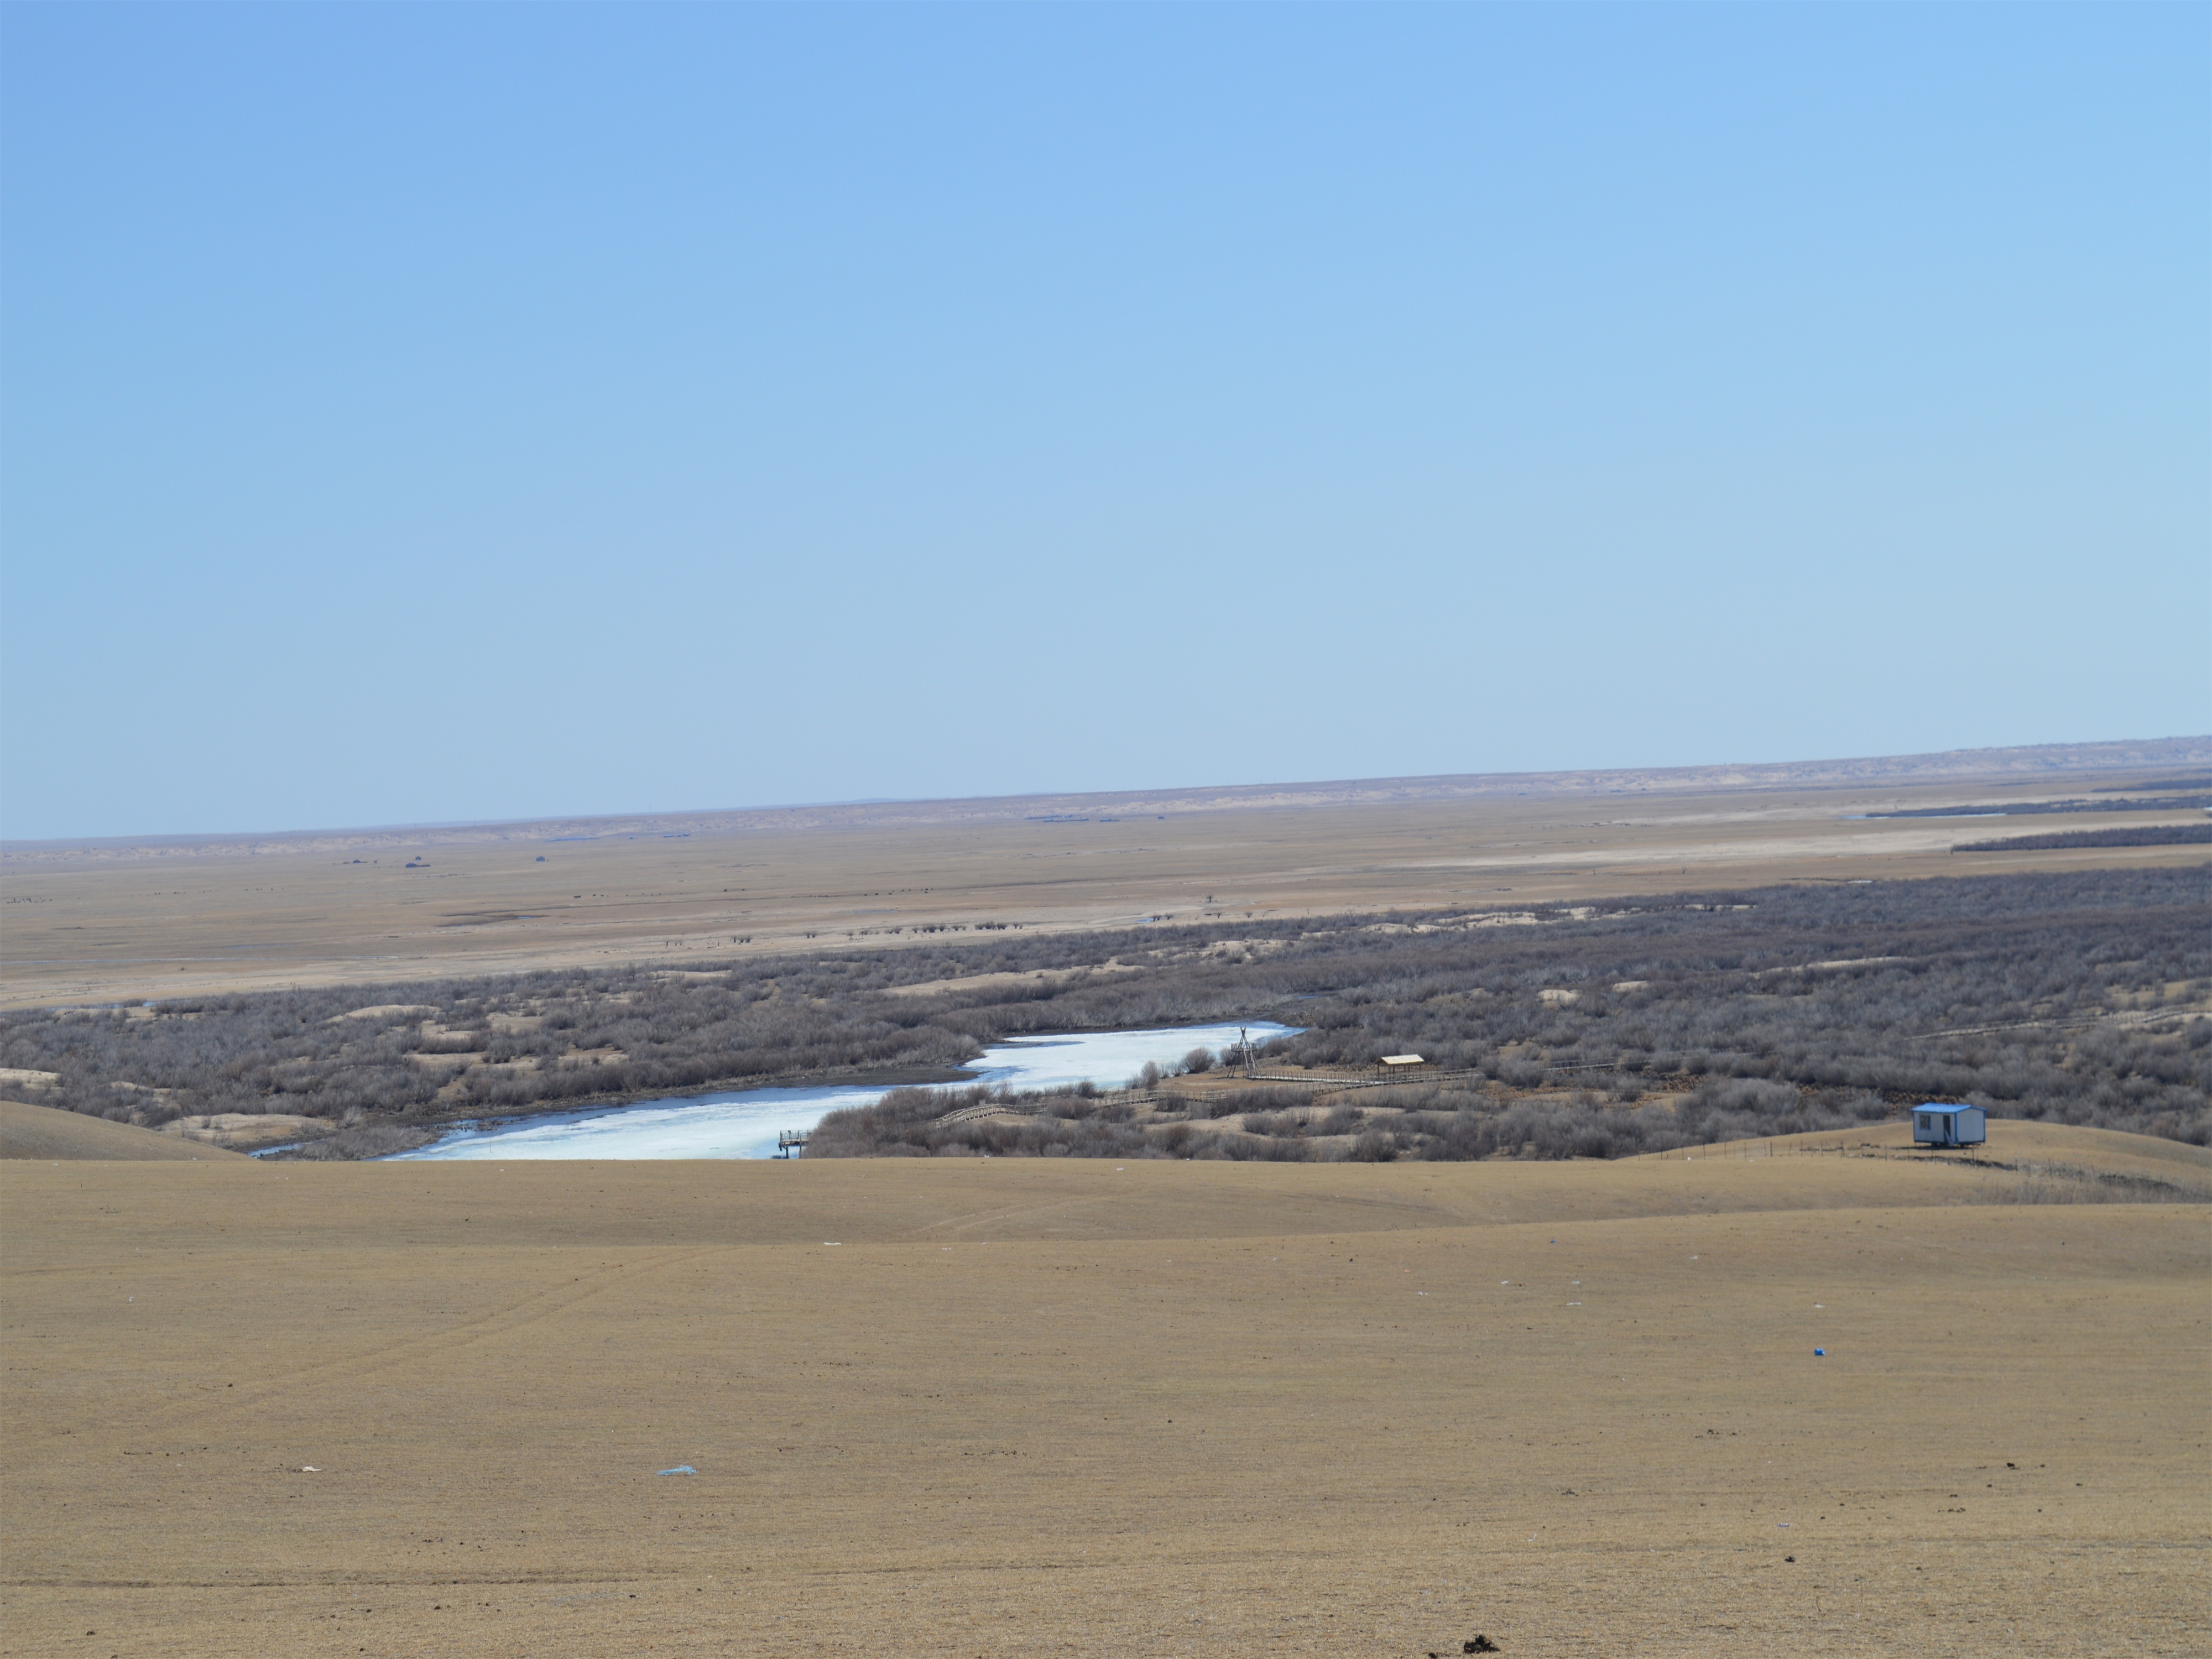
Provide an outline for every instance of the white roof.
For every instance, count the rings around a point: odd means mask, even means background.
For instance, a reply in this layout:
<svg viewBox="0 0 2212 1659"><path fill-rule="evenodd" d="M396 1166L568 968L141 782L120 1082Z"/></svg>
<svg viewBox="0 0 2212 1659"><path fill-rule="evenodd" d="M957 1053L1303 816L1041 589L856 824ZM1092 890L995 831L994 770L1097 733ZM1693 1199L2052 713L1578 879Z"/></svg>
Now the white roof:
<svg viewBox="0 0 2212 1659"><path fill-rule="evenodd" d="M1424 1063L1424 1057L1414 1054L1384 1056L1382 1063L1388 1066L1396 1066Z"/></svg>

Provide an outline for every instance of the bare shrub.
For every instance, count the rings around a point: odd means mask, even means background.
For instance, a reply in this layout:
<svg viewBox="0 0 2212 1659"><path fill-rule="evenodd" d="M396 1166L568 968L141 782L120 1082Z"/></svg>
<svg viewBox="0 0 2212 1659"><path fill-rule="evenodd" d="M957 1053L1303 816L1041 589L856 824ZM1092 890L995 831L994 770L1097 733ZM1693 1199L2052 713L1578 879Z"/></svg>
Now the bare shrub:
<svg viewBox="0 0 2212 1659"><path fill-rule="evenodd" d="M1419 1156L1574 1155L1577 1149L1632 1150L1665 1133L1700 1139L1858 1123L1924 1099L1969 1100L2002 1115L2107 1127L2212 1145L2212 1020L2184 1017L2212 989L2212 890L2203 867L1784 887L1644 898L1581 915L1542 910L1528 928L1477 928L1463 913L1252 923L1247 961L1207 953L1207 931L1158 926L1089 935L1000 932L925 946L753 959L678 979L647 964L338 989L180 998L149 1011L27 1009L0 1015L0 1065L59 1074L40 1097L70 1109L148 1124L181 1114L272 1110L416 1128L457 1116L632 1100L751 1084L897 1074L952 1079L991 1042L1054 1031L1149 1029L1273 1017L1303 1029L1260 1046L1267 1060L1309 1067L1370 1065L1389 1052L1419 1051L1439 1070L1478 1069L1514 1091L1589 1084L1593 1099L1516 1121L1517 1141L1480 1093L1388 1095L1439 1122L1409 1133ZM1309 1093L1290 1100L1240 1096L1236 1112L1308 1117ZM842 1142L854 1150L912 1145L896 1119ZM1686 1097L1680 1115L1626 1106L1641 1091ZM1376 1127L1333 1114L1292 1142ZM965 977L990 988L892 995L900 988ZM1114 961L1135 972L1037 976ZM434 1011L359 1019L350 1015L396 1004ZM1089 1123L1065 1102L1040 1115ZM1082 1146L1081 1137L1055 1130L1042 1145Z"/></svg>
<svg viewBox="0 0 2212 1659"><path fill-rule="evenodd" d="M353 1128L343 1128L329 1135L267 1156L272 1159L326 1160L353 1160L381 1158L424 1146L436 1137L432 1130L378 1122Z"/></svg>
<svg viewBox="0 0 2212 1659"><path fill-rule="evenodd" d="M1375 1163L1394 1161L1401 1149L1396 1137L1382 1130L1371 1129L1359 1135L1349 1154L1354 1161Z"/></svg>

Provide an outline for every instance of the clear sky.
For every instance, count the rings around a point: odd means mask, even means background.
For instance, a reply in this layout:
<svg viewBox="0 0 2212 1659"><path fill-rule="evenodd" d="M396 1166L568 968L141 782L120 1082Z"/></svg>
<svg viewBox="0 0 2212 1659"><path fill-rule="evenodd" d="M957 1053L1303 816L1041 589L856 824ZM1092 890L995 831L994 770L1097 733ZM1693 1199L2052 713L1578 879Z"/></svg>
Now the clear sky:
<svg viewBox="0 0 2212 1659"><path fill-rule="evenodd" d="M0 833L16 837L335 826L840 799L1826 757L2212 732L2212 9L2203 6L1332 7L70 6L15 3L0 16Z"/></svg>

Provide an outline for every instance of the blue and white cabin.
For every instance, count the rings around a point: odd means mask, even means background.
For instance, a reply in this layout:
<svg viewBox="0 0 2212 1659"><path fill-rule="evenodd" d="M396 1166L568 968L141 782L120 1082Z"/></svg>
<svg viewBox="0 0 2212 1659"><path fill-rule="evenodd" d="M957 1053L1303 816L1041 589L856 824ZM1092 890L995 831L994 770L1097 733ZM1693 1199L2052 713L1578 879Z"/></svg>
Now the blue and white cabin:
<svg viewBox="0 0 2212 1659"><path fill-rule="evenodd" d="M1937 1147L1976 1146L1986 1143L1986 1115L1983 1109L1971 1105L1925 1103L1915 1108L1913 1114L1913 1139L1915 1145Z"/></svg>

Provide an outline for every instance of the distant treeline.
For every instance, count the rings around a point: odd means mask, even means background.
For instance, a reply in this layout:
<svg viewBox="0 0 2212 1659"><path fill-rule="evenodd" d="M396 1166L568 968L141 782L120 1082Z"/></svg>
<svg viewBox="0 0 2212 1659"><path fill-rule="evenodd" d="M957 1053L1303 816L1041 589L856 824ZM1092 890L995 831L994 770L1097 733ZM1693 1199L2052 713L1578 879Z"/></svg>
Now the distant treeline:
<svg viewBox="0 0 2212 1659"><path fill-rule="evenodd" d="M1265 1018L1305 1028L1271 1050L1287 1063L1361 1066L1411 1050L1492 1086L1374 1091L1438 1122L1408 1133L1455 1157L1511 1148L1604 1152L1796 1124L1853 1121L1917 1099L1973 1099L1996 1112L2212 1141L2212 1020L2184 1017L2212 997L2212 882L2204 867L1780 887L1625 901L1585 911L1535 910L1512 918L1463 910L1051 934L759 959L705 969L615 968L326 990L180 999L150 1008L20 1012L0 1016L0 1065L58 1074L23 1097L141 1124L221 1110L299 1112L331 1123L331 1152L374 1152L441 1122L502 1113L827 1076L950 1077L997 1039L1055 1031L1148 1028ZM900 1125L948 1105L933 1094L894 1097ZM1304 1114L1284 1124L1282 1156L1319 1137ZM1229 1138L1192 1122L1178 1149L1194 1156ZM1092 1113L1085 1146L1121 1148L1116 1126ZM1680 1098L1675 1110L1628 1108L1654 1092ZM1008 1125L969 1124L978 1150ZM1143 1146L1161 1151L1166 1131L1146 1130Z"/></svg>
<svg viewBox="0 0 2212 1659"><path fill-rule="evenodd" d="M2006 838L1954 845L1952 852L2019 851L2202 844L2212 843L2212 823L2203 823L2059 832Z"/></svg>
<svg viewBox="0 0 2212 1659"><path fill-rule="evenodd" d="M2076 799L2006 804L2002 805L1974 805L1915 808L1865 814L1868 818L1891 819L2001 816L2069 815L2083 813L2195 810L2212 806L2212 793L2159 798L2100 800Z"/></svg>

